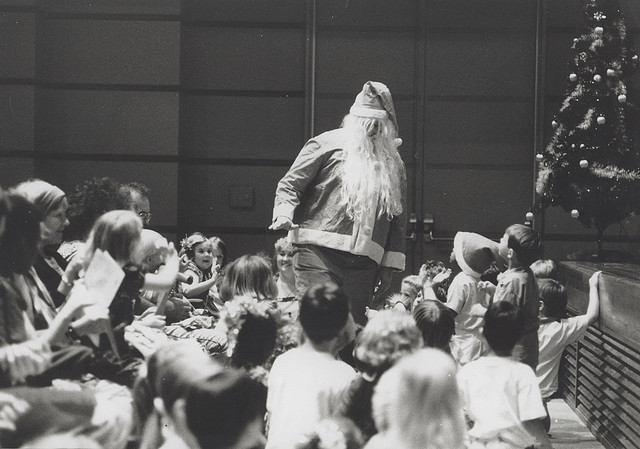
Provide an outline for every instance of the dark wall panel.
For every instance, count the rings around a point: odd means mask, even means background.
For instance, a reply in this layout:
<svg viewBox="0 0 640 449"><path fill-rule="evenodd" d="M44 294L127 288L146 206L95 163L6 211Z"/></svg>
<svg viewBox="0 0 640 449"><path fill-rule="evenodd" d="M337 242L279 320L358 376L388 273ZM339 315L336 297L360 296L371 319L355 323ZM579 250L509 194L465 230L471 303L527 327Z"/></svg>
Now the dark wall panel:
<svg viewBox="0 0 640 449"><path fill-rule="evenodd" d="M41 45L37 70L39 78L48 82L161 85L178 85L180 69L180 23L168 21L69 20L50 19L42 21Z"/></svg>
<svg viewBox="0 0 640 449"><path fill-rule="evenodd" d="M34 77L35 55L35 17L33 13L22 13L0 12L0 78L24 78L31 79Z"/></svg>
<svg viewBox="0 0 640 449"><path fill-rule="evenodd" d="M273 23L283 23L287 22L304 24L306 2L301 0L244 0L240 1L182 0L182 7L183 15L187 20L204 21L239 22L256 22L268 24Z"/></svg>
<svg viewBox="0 0 640 449"><path fill-rule="evenodd" d="M171 15L180 14L180 0L124 0L108 2L96 2L92 0L63 0L49 1L45 0L40 2L43 10L48 13L71 14L104 15L102 14L114 15L133 14L137 15L141 14L148 15Z"/></svg>
<svg viewBox="0 0 640 449"><path fill-rule="evenodd" d="M385 83L394 95L414 93L414 73L415 43L413 34L402 32L395 33L365 32L328 32L319 34L317 45L317 89L319 93L355 93L360 92L365 81L372 80Z"/></svg>
<svg viewBox="0 0 640 449"><path fill-rule="evenodd" d="M403 1L390 3L384 0L322 0L317 3L317 21L319 26L336 26L353 28L354 26L363 27L374 27L381 30L388 27L411 27L415 26L417 7L415 1Z"/></svg>
<svg viewBox="0 0 640 449"><path fill-rule="evenodd" d="M34 147L34 87L26 85L0 85L0 151L33 151Z"/></svg>
<svg viewBox="0 0 640 449"><path fill-rule="evenodd" d="M532 163L532 149L531 142L533 134L532 124L534 111L533 104L528 102L501 103L497 102L475 102L471 99L467 102L434 101L427 103L425 118L425 137L427 148L424 156L428 164L497 164L518 165Z"/></svg>
<svg viewBox="0 0 640 449"><path fill-rule="evenodd" d="M57 186L67 192L72 191L73 187L85 179L108 176L122 182L136 181L144 183L151 188L150 203L153 215L152 226L174 226L177 220L177 189L178 181L176 164L168 163L135 162L86 161L60 160L44 160L36 161L35 175Z"/></svg>
<svg viewBox="0 0 640 449"><path fill-rule="evenodd" d="M426 4L426 21L427 29L433 30L450 29L467 30L471 29L496 30L505 33L516 31L525 32L531 35L535 32L535 22L530 19L535 16L536 2L529 0L486 0L480 1L458 0L428 0Z"/></svg>
<svg viewBox="0 0 640 449"><path fill-rule="evenodd" d="M181 228L195 231L199 227L207 227L238 228L239 233L244 228L267 227L271 222L274 195L277 183L289 167L237 166L212 166L193 164L183 164L181 168L180 185L181 198L180 209Z"/></svg>
<svg viewBox="0 0 640 449"><path fill-rule="evenodd" d="M207 96L183 95L181 102L181 125L182 139L181 154L185 156L227 158L284 159L292 159L303 141L304 123L304 99L298 98Z"/></svg>
<svg viewBox="0 0 640 449"><path fill-rule="evenodd" d="M507 226L516 223L522 223L524 219L523 212L529 209L532 178L530 170L474 170L452 169L431 170L427 169L425 173L425 212L444 211L434 216L435 224L439 234L451 237L458 231L470 231L477 232L492 238L500 237Z"/></svg>
<svg viewBox="0 0 640 449"><path fill-rule="evenodd" d="M38 149L43 152L64 153L100 154L177 155L178 151L179 117L179 94L175 92L168 92L57 90L42 88L38 90L38 117L37 141Z"/></svg>
<svg viewBox="0 0 640 449"><path fill-rule="evenodd" d="M10 158L0 157L0 187L7 188L15 185L18 183L34 177L34 167L32 158Z"/></svg>
<svg viewBox="0 0 640 449"><path fill-rule="evenodd" d="M432 35L427 41L426 65L427 95L464 96L477 96L475 95L533 97L535 70L535 37L530 35L496 33L456 33Z"/></svg>
<svg viewBox="0 0 640 449"><path fill-rule="evenodd" d="M195 89L280 91L304 91L304 73L305 35L303 29L242 28L189 26L185 25L182 37L182 83L184 87Z"/></svg>

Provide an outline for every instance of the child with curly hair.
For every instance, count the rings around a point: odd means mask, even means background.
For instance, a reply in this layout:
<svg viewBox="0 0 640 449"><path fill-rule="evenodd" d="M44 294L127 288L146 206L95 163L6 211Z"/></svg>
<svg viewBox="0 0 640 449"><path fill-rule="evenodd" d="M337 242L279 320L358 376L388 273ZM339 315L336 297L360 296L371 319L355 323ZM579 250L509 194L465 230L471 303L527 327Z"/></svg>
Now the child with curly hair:
<svg viewBox="0 0 640 449"><path fill-rule="evenodd" d="M214 259L214 247L212 242L199 232L195 232L181 242L181 249L179 255L182 261L186 266L183 272L184 276L190 279L191 283L185 282L181 282L179 287L183 295L196 307L203 308L210 289L214 286L218 276L220 265L216 256Z"/></svg>

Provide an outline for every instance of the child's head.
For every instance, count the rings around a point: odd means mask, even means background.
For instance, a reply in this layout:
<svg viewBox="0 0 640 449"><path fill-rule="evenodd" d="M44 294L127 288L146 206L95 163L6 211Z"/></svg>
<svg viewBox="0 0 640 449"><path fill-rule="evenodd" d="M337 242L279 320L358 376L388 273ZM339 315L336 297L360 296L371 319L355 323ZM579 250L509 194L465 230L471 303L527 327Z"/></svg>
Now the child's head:
<svg viewBox="0 0 640 449"><path fill-rule="evenodd" d="M181 257L185 256L197 266L201 270L210 270L212 267L214 262L213 245L203 234L197 232L192 234L182 241L181 242L181 249L179 255Z"/></svg>
<svg viewBox="0 0 640 449"><path fill-rule="evenodd" d="M413 303L422 290L422 286L420 283L420 278L416 275L410 275L403 278L400 287L400 297L393 295L387 300L387 304L393 305L398 299L402 298L402 303L407 311L411 311ZM390 302L391 299L394 302Z"/></svg>
<svg viewBox="0 0 640 449"><path fill-rule="evenodd" d="M550 259L538 259L530 265L530 269L531 269L536 279L548 278L558 280L558 269L557 265L555 261Z"/></svg>
<svg viewBox="0 0 640 449"><path fill-rule="evenodd" d="M439 301L433 300L424 300L416 305L413 311L413 317L418 328L422 334L425 346L438 348L449 353L449 344L455 331L455 322L453 313L448 307Z"/></svg>
<svg viewBox="0 0 640 449"><path fill-rule="evenodd" d="M522 314L516 306L506 301L499 301L489 306L484 318L484 323L483 334L491 349L499 356L510 356L514 347L522 335L523 323L523 319Z"/></svg>
<svg viewBox="0 0 640 449"><path fill-rule="evenodd" d="M559 320L565 317L567 303L568 301L567 292L564 286L555 279L537 279L537 283L541 302L540 315L544 317L551 318Z"/></svg>
<svg viewBox="0 0 640 449"><path fill-rule="evenodd" d="M423 345L422 337L413 319L409 314L392 310L383 310L373 316L368 322L357 338L354 350L354 358L356 362L356 367L368 381L377 380L379 376L389 368L402 356L420 349Z"/></svg>
<svg viewBox="0 0 640 449"><path fill-rule="evenodd" d="M426 348L401 358L395 365L382 376L376 388L372 401L374 419L379 430L394 436L401 447L416 449L425 447L425 442L429 442L429 447L460 449L464 447L465 425L456 377L456 366L453 358L438 349Z"/></svg>
<svg viewBox="0 0 640 449"><path fill-rule="evenodd" d="M89 263L95 251L98 249L108 252L113 259L122 265L132 261L134 251L138 244L142 229L142 221L134 212L127 210L114 210L104 214L97 219L92 229L89 237L87 241L85 264Z"/></svg>
<svg viewBox="0 0 640 449"><path fill-rule="evenodd" d="M340 417L324 419L317 424L312 431L305 435L296 445L295 449L326 449L330 448L351 449L359 449L363 447L365 442L363 434L353 421L347 418Z"/></svg>
<svg viewBox="0 0 640 449"><path fill-rule="evenodd" d="M227 264L227 250L226 245L222 239L216 236L213 236L208 239L212 245L213 250L214 264L222 268Z"/></svg>
<svg viewBox="0 0 640 449"><path fill-rule="evenodd" d="M143 229L141 232L140 239L132 257L135 263L139 265L145 272L155 272L164 262L164 257L167 246L167 241L162 235L155 231L148 229Z"/></svg>
<svg viewBox="0 0 640 449"><path fill-rule="evenodd" d="M277 297L277 286L273 278L270 262L264 257L257 255L244 255L229 264L226 269L225 274L220 287L220 297L223 301L227 301L237 296L248 296L259 300L274 299Z"/></svg>
<svg viewBox="0 0 640 449"><path fill-rule="evenodd" d="M14 273L25 274L33 264L37 256L41 235L40 225L42 217L40 209L20 194L10 192L3 195L2 205L6 206L4 218L4 232L0 237L0 274L7 275Z"/></svg>
<svg viewBox="0 0 640 449"><path fill-rule="evenodd" d="M348 321L350 312L348 299L343 290L336 285L331 283L325 283L312 286L306 291L301 300L299 315L299 320L306 335L312 343L321 343L334 339L341 333Z"/></svg>
<svg viewBox="0 0 640 449"><path fill-rule="evenodd" d="M499 256L499 245L495 242L479 234L470 232L457 232L454 238L454 242L452 256L452 261L455 261L463 272L468 275L479 279L483 273L490 267Z"/></svg>
<svg viewBox="0 0 640 449"><path fill-rule="evenodd" d="M230 358L231 366L248 369L264 364L273 352L276 342L278 324L276 315L278 311L267 301L258 302L250 298L238 298L226 303L226 310L223 316L227 329L227 335L228 345L227 354Z"/></svg>
<svg viewBox="0 0 640 449"><path fill-rule="evenodd" d="M500 241L500 255L506 260L514 261L519 265L528 267L536 260L541 258L543 247L539 234L531 227L521 224L514 224L507 228L504 235Z"/></svg>

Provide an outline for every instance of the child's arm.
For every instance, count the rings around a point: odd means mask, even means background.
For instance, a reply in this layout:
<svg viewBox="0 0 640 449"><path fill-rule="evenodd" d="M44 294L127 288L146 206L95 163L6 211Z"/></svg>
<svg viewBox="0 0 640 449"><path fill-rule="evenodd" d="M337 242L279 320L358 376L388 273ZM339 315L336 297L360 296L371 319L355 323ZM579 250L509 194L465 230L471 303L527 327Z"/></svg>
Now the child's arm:
<svg viewBox="0 0 640 449"><path fill-rule="evenodd" d="M551 449L552 447L549 437L543 426L542 420L538 419L532 419L534 420L523 421L522 423L525 429L536 439L536 443L533 447L536 449Z"/></svg>
<svg viewBox="0 0 640 449"><path fill-rule="evenodd" d="M589 325L593 324L597 319L599 315L599 305L600 301L599 292L599 278L602 271L598 271L593 274L589 280L589 301L587 309L585 316L587 318Z"/></svg>
<svg viewBox="0 0 640 449"><path fill-rule="evenodd" d="M156 273L146 273L143 288L144 290L163 291L169 290L175 282L179 269L179 260L178 255L172 243L169 243L164 260L164 264L159 267Z"/></svg>
<svg viewBox="0 0 640 449"><path fill-rule="evenodd" d="M191 284L182 283L182 291L183 295L187 298L191 298L196 296L204 292L209 290L215 283L217 279L218 275L218 265L212 267L212 277L209 279L204 281Z"/></svg>

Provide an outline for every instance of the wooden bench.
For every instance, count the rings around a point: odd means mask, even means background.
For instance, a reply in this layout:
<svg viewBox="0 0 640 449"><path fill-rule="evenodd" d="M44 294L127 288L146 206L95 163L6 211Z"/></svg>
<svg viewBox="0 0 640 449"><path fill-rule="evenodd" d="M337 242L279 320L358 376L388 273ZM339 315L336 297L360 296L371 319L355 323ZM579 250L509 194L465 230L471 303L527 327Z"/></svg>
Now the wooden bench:
<svg viewBox="0 0 640 449"><path fill-rule="evenodd" d="M578 262L560 262L561 278L568 290L569 302L568 309L570 315L585 314L588 302L588 280L595 271L601 270L600 287L600 317L597 323L590 328L585 338L567 348L564 354L559 376L561 394L603 445L609 448L640 448L640 265L627 264Z"/></svg>

